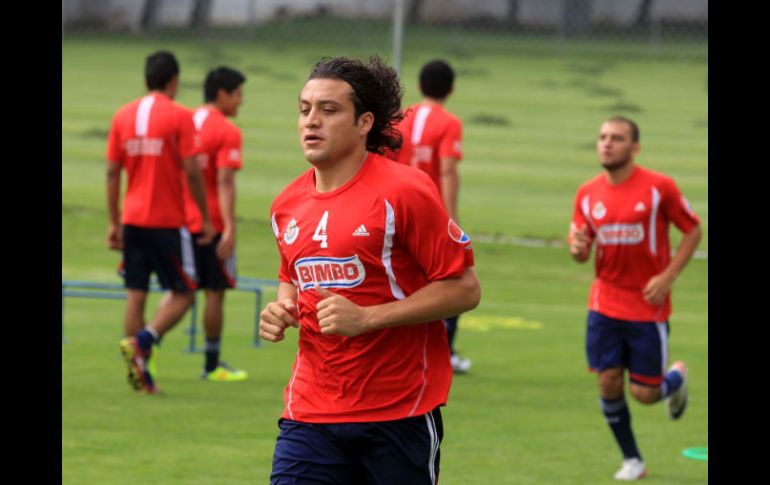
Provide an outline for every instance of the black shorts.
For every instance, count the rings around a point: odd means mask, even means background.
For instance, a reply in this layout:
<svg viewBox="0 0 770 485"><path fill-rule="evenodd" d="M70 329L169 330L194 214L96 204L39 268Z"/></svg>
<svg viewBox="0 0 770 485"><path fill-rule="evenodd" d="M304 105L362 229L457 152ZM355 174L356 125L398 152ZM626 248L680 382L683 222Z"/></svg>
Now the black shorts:
<svg viewBox="0 0 770 485"><path fill-rule="evenodd" d="M195 255L195 261L198 278L198 288L217 290L234 288L236 284L235 259L235 252L226 260L219 259L216 254L216 247L221 239L222 234L218 233L211 244L202 246L197 243L202 234L194 234L193 237L194 242L193 246Z"/></svg>
<svg viewBox="0 0 770 485"><path fill-rule="evenodd" d="M162 289L184 292L197 289L197 279L191 237L186 228L173 229L169 228L147 228L128 225L123 225L123 274L126 288L139 290L148 291L150 275L155 271Z"/></svg>
<svg viewBox="0 0 770 485"><path fill-rule="evenodd" d="M362 423L318 424L297 422L285 419L278 420L280 431L275 448L270 485L330 484L343 485L435 485L438 479L440 458L439 445L443 437L443 427L440 409L436 409L424 415L394 421Z"/></svg>

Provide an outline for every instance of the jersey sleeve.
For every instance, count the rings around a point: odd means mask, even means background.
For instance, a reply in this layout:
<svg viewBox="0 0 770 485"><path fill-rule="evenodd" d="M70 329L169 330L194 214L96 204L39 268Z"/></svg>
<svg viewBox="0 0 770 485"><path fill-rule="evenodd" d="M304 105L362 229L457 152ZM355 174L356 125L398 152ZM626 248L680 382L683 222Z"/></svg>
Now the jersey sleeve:
<svg viewBox="0 0 770 485"><path fill-rule="evenodd" d="M216 155L216 168L230 168L239 171L242 167L242 138L241 131L235 127L226 131L222 144Z"/></svg>
<svg viewBox="0 0 770 485"><path fill-rule="evenodd" d="M124 156L124 149L120 137L118 126L117 115L113 119L109 133L107 150L106 155L107 160L121 164L123 164Z"/></svg>
<svg viewBox="0 0 770 485"><path fill-rule="evenodd" d="M672 179L667 179L663 185L661 206L666 217L683 233L688 233L696 226L700 224L700 220L694 212L689 202L682 194L680 190Z"/></svg>
<svg viewBox="0 0 770 485"><path fill-rule="evenodd" d="M401 192L394 209L396 235L421 268L428 279L432 281L463 276L466 267L474 266L474 261L470 238L448 215L444 208L437 190L429 177L422 172L415 172L415 180L409 190Z"/></svg>
<svg viewBox="0 0 770 485"><path fill-rule="evenodd" d="M199 134L197 132L193 119L193 112L186 109L180 108L179 113L179 125L178 129L179 143L178 147L180 157L183 159L189 158L201 152L201 143Z"/></svg>
<svg viewBox="0 0 770 485"><path fill-rule="evenodd" d="M451 157L461 161L462 157L462 125L460 121L453 118L450 122L444 135L441 139L438 151L438 157L441 158Z"/></svg>

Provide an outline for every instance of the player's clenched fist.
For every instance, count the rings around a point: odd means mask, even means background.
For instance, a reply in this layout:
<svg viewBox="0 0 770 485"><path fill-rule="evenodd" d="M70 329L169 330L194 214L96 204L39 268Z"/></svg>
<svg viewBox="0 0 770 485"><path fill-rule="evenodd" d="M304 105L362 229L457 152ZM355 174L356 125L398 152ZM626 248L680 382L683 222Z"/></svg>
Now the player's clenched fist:
<svg viewBox="0 0 770 485"><path fill-rule="evenodd" d="M340 335L350 337L356 336L370 330L366 325L366 312L364 307L360 307L346 298L319 286L314 289L323 299L316 306L319 325L323 334L328 335Z"/></svg>
<svg viewBox="0 0 770 485"><path fill-rule="evenodd" d="M259 324L260 330L260 337L271 342L278 342L284 339L284 332L288 326L299 327L297 305L290 297L285 299L270 303L266 307L260 314L260 320Z"/></svg>

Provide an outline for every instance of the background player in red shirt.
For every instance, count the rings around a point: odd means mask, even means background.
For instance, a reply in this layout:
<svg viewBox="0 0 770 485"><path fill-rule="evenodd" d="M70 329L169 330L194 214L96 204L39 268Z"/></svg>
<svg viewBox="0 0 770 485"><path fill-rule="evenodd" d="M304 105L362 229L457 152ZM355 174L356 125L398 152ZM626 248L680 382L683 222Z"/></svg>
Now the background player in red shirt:
<svg viewBox="0 0 770 485"><path fill-rule="evenodd" d="M162 335L176 324L193 302L196 279L190 236L185 226L185 217L182 178L186 172L192 194L202 213L202 234L198 244L210 244L214 234L206 203L203 179L195 157L200 150L190 111L173 101L178 85L179 66L175 56L169 52L161 51L146 57L145 78L148 94L120 108L113 118L107 149L107 201L109 214L108 245L111 249L122 250L127 301L124 321L126 338L119 343L128 368L128 382L134 389L154 393L157 389L147 365L153 343L158 343ZM171 291L159 307L149 326L145 328L144 313L151 272L156 273L162 287ZM127 170L128 182L121 215L119 206L121 169Z"/></svg>
<svg viewBox="0 0 770 485"><path fill-rule="evenodd" d="M397 126L403 138L403 144L396 157L397 161L420 169L427 173L441 194L444 207L453 221L460 222L457 207L459 184L458 164L462 158L462 121L445 109L444 105L453 90L455 74L450 65L442 60L432 60L422 67L419 77L420 90L423 96L421 101L405 110L403 119ZM454 345L459 316L452 316L444 320L447 331L453 370L458 373L465 373L471 368L471 360L456 353Z"/></svg>
<svg viewBox="0 0 770 485"><path fill-rule="evenodd" d="M570 252L575 260L582 263L589 259L593 241L597 242L595 263L596 277L590 292L586 339L586 348L590 369L597 371L602 409L624 456L621 468L614 476L619 480L632 480L644 477L647 472L630 425L630 414L624 398L624 370L628 369L631 395L640 402L650 404L667 399L671 419L680 418L687 404L687 366L679 360L665 373L667 359L671 286L694 253L701 238L699 220L671 177L634 165L634 158L640 149L638 127L632 120L619 116L608 119L601 127L596 148L604 171L578 188L568 239ZM671 222L684 234L676 254L671 258L668 231Z"/></svg>
<svg viewBox="0 0 770 485"><path fill-rule="evenodd" d="M205 288L206 302L204 317L204 325L206 337L204 369L201 375L202 379L214 381L239 381L247 379L248 375L245 371L232 368L220 359L220 345L223 322L223 309L225 289L235 287L236 281L235 245L236 239L235 198L235 172L242 167L242 137L240 129L226 117L235 117L242 100L242 87L246 77L239 71L223 66L210 71L204 82L204 105L193 112L193 119L201 141L202 151L198 156L199 165L204 177L208 207L216 235L211 245L194 245L196 268L198 275L198 288ZM195 241L201 237L202 219L200 211L189 189L185 183L185 205L187 226Z"/></svg>
<svg viewBox="0 0 770 485"><path fill-rule="evenodd" d="M346 484L384 483L435 484L438 476L439 444L444 434L439 407L446 403L452 373L446 335L441 319L475 307L481 297L469 239L445 212L437 192L422 171L392 162L377 153L398 147L399 135L392 127L399 116L401 92L396 72L374 57L367 63L345 57L324 60L315 65L299 97L299 136L305 157L313 166L276 196L270 215L281 258L277 299L261 312L260 335L271 342L281 341L288 326L299 327L299 349L284 396L286 405L280 421L271 477L271 484L303 483Z"/></svg>

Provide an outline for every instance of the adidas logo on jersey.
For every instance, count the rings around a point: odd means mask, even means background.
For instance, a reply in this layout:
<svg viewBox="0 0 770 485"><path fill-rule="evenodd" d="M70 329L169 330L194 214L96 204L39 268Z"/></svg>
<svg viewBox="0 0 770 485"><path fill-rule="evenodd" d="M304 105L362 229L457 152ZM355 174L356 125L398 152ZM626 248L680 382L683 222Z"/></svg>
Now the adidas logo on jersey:
<svg viewBox="0 0 770 485"><path fill-rule="evenodd" d="M646 210L646 207L644 203L640 201L636 204L636 205L634 210L637 212L642 212Z"/></svg>
<svg viewBox="0 0 770 485"><path fill-rule="evenodd" d="M362 223L352 234L352 236L357 237L367 236L371 235L369 233L363 224Z"/></svg>

